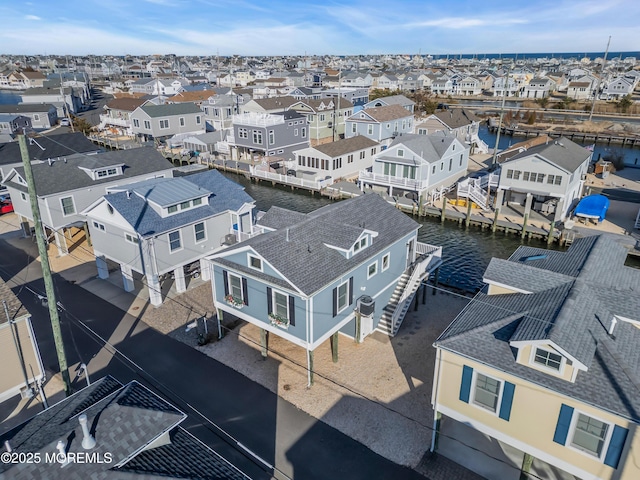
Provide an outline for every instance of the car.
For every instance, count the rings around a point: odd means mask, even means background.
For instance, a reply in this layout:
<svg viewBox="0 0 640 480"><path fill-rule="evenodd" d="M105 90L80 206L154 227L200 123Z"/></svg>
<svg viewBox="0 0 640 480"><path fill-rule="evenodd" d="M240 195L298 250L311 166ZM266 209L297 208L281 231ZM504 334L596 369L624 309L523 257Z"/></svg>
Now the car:
<svg viewBox="0 0 640 480"><path fill-rule="evenodd" d="M14 210L13 206L11 201L4 201L0 203L0 214L4 214L13 212Z"/></svg>
<svg viewBox="0 0 640 480"><path fill-rule="evenodd" d="M68 118L61 118L60 121L60 126L70 126L70 122Z"/></svg>

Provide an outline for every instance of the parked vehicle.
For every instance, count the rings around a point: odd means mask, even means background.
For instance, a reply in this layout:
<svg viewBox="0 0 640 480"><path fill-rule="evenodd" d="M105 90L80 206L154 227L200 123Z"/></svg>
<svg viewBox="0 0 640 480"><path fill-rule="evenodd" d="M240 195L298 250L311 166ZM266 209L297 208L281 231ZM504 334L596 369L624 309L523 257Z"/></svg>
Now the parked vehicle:
<svg viewBox="0 0 640 480"><path fill-rule="evenodd" d="M0 202L0 214L4 214L13 212L14 208L12 203L9 199L4 201Z"/></svg>

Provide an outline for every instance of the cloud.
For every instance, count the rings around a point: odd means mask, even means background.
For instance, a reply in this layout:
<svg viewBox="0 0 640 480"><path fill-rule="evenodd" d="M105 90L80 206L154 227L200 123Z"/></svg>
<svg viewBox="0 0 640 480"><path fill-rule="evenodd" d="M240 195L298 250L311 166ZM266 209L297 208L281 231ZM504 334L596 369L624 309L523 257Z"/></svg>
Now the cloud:
<svg viewBox="0 0 640 480"><path fill-rule="evenodd" d="M528 21L521 19L513 19L509 18L505 19L489 19L475 18L453 17L448 17L444 18L408 23L403 26L408 28L423 27L437 27L451 29L460 29L478 27L489 27L507 25L525 24Z"/></svg>
<svg viewBox="0 0 640 480"><path fill-rule="evenodd" d="M42 20L42 18L35 15L26 15L24 18L27 20L33 21L37 21Z"/></svg>

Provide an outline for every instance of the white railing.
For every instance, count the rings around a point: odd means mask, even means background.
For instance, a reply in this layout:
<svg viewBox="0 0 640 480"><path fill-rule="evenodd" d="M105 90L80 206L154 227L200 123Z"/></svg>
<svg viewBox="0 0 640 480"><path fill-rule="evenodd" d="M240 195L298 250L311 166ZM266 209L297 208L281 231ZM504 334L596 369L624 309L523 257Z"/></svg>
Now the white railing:
<svg viewBox="0 0 640 480"><path fill-rule="evenodd" d="M220 153L229 154L230 150L229 143L225 142L216 142L215 150Z"/></svg>
<svg viewBox="0 0 640 480"><path fill-rule="evenodd" d="M259 227L254 227L254 232L243 232L237 230L231 227L229 233L236 235L237 241L240 242L247 240L263 233L263 229Z"/></svg>
<svg viewBox="0 0 640 480"><path fill-rule="evenodd" d="M233 115L232 122L235 125L260 126L264 127L282 124L285 122L284 117L280 115L273 115L261 113L249 112L242 113L244 114Z"/></svg>
<svg viewBox="0 0 640 480"><path fill-rule="evenodd" d="M636 218L635 224L635 228L636 228L640 229L640 209Z"/></svg>
<svg viewBox="0 0 640 480"><path fill-rule="evenodd" d="M391 330L395 335L396 326L402 314L405 309L406 303L411 301L413 293L416 291L422 279L442 263L442 247L417 242L416 247L416 253L422 258L411 266L413 269L410 277L394 310L391 320Z"/></svg>
<svg viewBox="0 0 640 480"><path fill-rule="evenodd" d="M469 199L480 206L483 210L487 210L487 205L488 193L480 187L479 179L466 179L458 183L457 192L457 196L460 197Z"/></svg>
<svg viewBox="0 0 640 480"><path fill-rule="evenodd" d="M258 169L253 166L250 166L250 172L252 176L267 180L271 180L280 183L302 187L317 190L321 190L332 184L333 184L333 177L329 177L321 180L310 180L304 179L291 175L285 175Z"/></svg>
<svg viewBox="0 0 640 480"><path fill-rule="evenodd" d="M114 125L122 127L131 127L131 121L126 119L113 117L105 114L100 114L100 121L107 125Z"/></svg>
<svg viewBox="0 0 640 480"><path fill-rule="evenodd" d="M374 182L378 184L402 187L413 190L424 190L427 186L427 180L418 180L393 176L370 172L365 170L359 172L359 181Z"/></svg>

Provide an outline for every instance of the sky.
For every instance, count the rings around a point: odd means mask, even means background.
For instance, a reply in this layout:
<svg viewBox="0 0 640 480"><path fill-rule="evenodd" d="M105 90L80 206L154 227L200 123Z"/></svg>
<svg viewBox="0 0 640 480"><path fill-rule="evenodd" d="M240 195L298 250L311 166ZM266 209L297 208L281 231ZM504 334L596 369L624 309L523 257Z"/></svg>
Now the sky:
<svg viewBox="0 0 640 480"><path fill-rule="evenodd" d="M48 0L16 1L0 0L0 17L4 26L0 30L0 54L84 55L89 54L135 55L152 54L203 55L318 55L395 54L443 54L604 52L608 38L612 36L610 51L640 51L640 2L636 0L507 0L386 0L320 0Z"/></svg>

